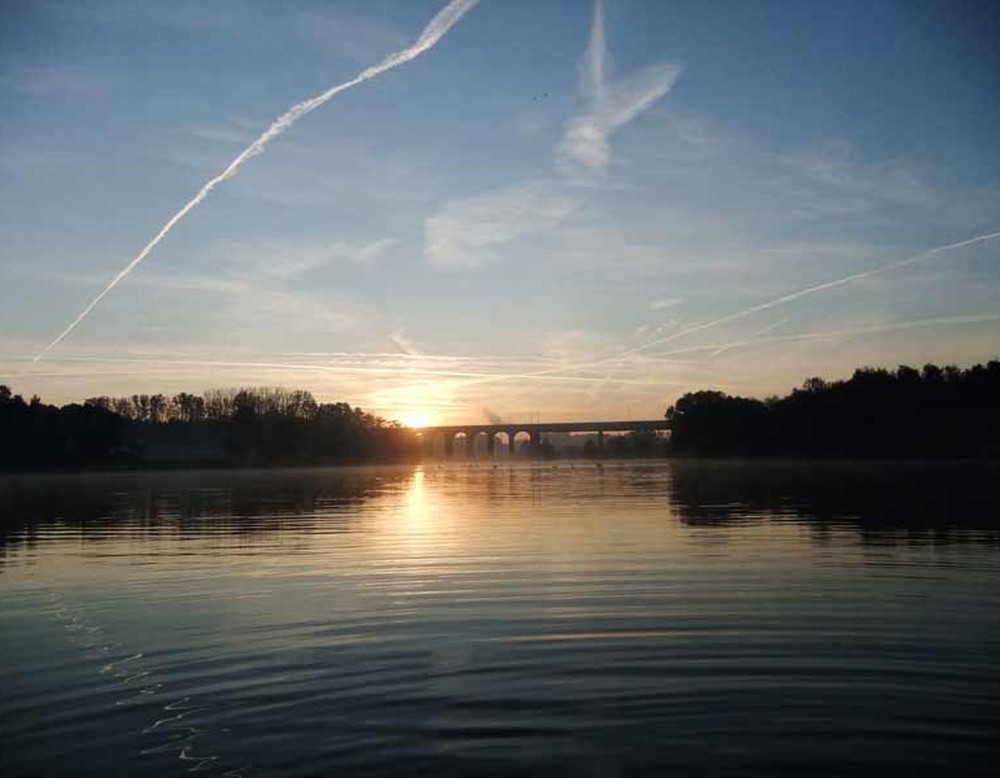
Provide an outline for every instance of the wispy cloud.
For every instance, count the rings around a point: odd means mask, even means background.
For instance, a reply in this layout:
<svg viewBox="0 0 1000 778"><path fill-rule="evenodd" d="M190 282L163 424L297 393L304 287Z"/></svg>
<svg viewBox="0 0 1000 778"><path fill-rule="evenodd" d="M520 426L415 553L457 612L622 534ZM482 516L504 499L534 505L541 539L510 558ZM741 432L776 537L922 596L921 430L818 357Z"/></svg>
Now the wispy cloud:
<svg viewBox="0 0 1000 778"><path fill-rule="evenodd" d="M431 264L441 268L472 267L486 264L497 258L496 249L519 239L553 230L583 204L578 184L593 183L594 174L603 174L610 160L610 138L614 131L629 123L668 92L680 74L681 66L666 62L654 64L616 81L608 80L609 59L605 42L603 0L595 0L593 20L587 51L581 69L581 87L587 108L584 113L571 119L555 152L555 168L561 176L550 181L530 180L521 184L445 203L426 223L426 254ZM594 256L593 246L564 240L562 247L549 252L550 257L578 263Z"/></svg>
<svg viewBox="0 0 1000 778"><path fill-rule="evenodd" d="M398 241L394 238L382 238L365 244L351 254L351 260L355 263L360 265L367 266L374 264L388 251L396 245Z"/></svg>
<svg viewBox="0 0 1000 778"><path fill-rule="evenodd" d="M281 338L311 334L362 335L378 324L379 318L372 308L346 296L315 293L309 290L290 288L287 282L291 276L252 274L248 273L223 275L146 273L136 279L133 287L154 292L161 306L173 314L179 311L190 311L192 318L206 313L220 330L247 340L275 335ZM192 324L182 321L169 328L175 334ZM170 319L162 317L169 324Z"/></svg>
<svg viewBox="0 0 1000 778"><path fill-rule="evenodd" d="M980 235L961 241L936 247L912 256L867 270L855 273L830 281L810 286L775 298L743 310L700 324L682 329L672 334L622 352L626 355L646 350L654 346L658 345L742 319L759 312L783 305L820 292L849 284L887 272L919 263L938 255L971 245L1000 238L1000 231Z"/></svg>
<svg viewBox="0 0 1000 778"><path fill-rule="evenodd" d="M79 70L68 66L52 65L37 65L8 68L6 72L0 74L0 88L6 88L25 96L41 98L66 97L72 95L89 95L105 90L107 85L91 76L83 76Z"/></svg>
<svg viewBox="0 0 1000 778"><path fill-rule="evenodd" d="M330 265L347 257L351 249L344 241L328 243L321 242L272 240L247 242L239 241L220 241L213 252L228 265L233 274L258 280L275 279L293 279L314 270Z"/></svg>
<svg viewBox="0 0 1000 778"><path fill-rule="evenodd" d="M229 277L251 280L293 279L314 270L347 263L363 266L372 265L397 242L394 238L383 238L367 241L341 239L328 241L278 237L257 239L227 239L216 241L207 252L210 264L223 268Z"/></svg>
<svg viewBox="0 0 1000 778"><path fill-rule="evenodd" d="M535 180L511 187L464 199L446 202L426 223L426 252L431 264L443 268L472 267L484 264L494 258L493 249L520 238L528 237L552 228L572 213L580 204L579 199L544 181Z"/></svg>
<svg viewBox="0 0 1000 778"><path fill-rule="evenodd" d="M843 140L832 140L816 144L808 149L779 156L778 162L786 171L803 178L822 188L827 195L835 194L919 206L934 205L939 200L932 188L921 179L914 168L898 161L880 165L864 164L851 144Z"/></svg>
<svg viewBox="0 0 1000 778"><path fill-rule="evenodd" d="M661 310L678 305L683 301L681 297L670 297L656 300L650 304L649 309L652 311L656 311Z"/></svg>
<svg viewBox="0 0 1000 778"><path fill-rule="evenodd" d="M417 349L410 339L406 336L404 328L401 327L388 335L389 339L405 354L411 356L421 356L421 352Z"/></svg>
<svg viewBox="0 0 1000 778"><path fill-rule="evenodd" d="M683 69L678 64L669 62L654 63L613 83L608 78L609 59L605 41L603 0L595 0L590 39L582 72L582 90L587 106L586 112L571 119L557 150L557 166L565 174L573 178L604 173L611 159L610 138L615 131L633 120L669 92Z"/></svg>

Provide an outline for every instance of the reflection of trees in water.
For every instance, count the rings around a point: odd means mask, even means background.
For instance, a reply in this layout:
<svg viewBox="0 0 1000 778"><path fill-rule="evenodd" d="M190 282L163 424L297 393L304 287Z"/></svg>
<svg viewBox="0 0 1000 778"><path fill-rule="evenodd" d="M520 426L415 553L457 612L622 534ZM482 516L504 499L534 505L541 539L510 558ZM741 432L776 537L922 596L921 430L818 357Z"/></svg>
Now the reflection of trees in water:
<svg viewBox="0 0 1000 778"><path fill-rule="evenodd" d="M822 462L678 461L672 463L672 498L681 521L687 526L720 527L765 521L806 523L819 542L835 527L853 527L865 543L942 544L960 542L1000 543L1000 468L996 462Z"/></svg>
<svg viewBox="0 0 1000 778"><path fill-rule="evenodd" d="M319 515L339 513L366 500L388 487L403 484L413 476L413 466L268 471L108 474L12 477L0 480L0 562L13 544L33 549L47 526L73 527L87 543L113 539L140 539L154 533L160 535L167 527L179 537L225 536L230 543L242 537L249 545L267 535L294 528L300 530ZM334 525L324 530L338 531Z"/></svg>

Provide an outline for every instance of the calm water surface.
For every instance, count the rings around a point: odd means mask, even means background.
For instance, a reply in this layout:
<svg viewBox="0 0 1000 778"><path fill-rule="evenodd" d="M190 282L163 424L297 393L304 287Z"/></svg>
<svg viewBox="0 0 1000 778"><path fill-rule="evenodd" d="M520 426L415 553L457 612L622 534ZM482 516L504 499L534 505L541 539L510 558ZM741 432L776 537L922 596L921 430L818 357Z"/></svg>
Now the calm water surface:
<svg viewBox="0 0 1000 778"><path fill-rule="evenodd" d="M657 774L996 774L1000 712L1000 472L996 463L964 464L560 464L220 473L6 477L0 486L0 775L181 774L571 774L605 776Z"/></svg>

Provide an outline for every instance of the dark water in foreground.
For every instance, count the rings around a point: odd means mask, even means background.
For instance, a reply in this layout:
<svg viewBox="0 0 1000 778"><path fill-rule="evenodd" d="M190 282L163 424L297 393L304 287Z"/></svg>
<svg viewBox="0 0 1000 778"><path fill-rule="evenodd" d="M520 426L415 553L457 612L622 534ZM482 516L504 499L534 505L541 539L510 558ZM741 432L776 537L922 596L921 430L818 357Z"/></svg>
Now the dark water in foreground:
<svg viewBox="0 0 1000 778"><path fill-rule="evenodd" d="M656 464L421 468L31 477L0 481L0 771L1 775L208 774L639 774L996 774L1000 712L1000 496L997 464Z"/></svg>

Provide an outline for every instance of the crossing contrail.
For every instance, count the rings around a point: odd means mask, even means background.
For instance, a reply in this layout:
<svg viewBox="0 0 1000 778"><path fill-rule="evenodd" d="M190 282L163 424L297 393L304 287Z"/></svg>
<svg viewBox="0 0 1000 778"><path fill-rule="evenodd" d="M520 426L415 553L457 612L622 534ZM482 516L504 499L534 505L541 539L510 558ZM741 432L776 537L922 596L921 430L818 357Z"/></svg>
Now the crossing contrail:
<svg viewBox="0 0 1000 778"><path fill-rule="evenodd" d="M723 317L686 328L672 334L624 351L618 358L628 356L691 334L719 326L818 292L844 285L869 277L902 267L917 263L937 254L1000 237L1000 231L975 236L962 241L933 248L901 260L802 289Z"/></svg>
<svg viewBox="0 0 1000 778"><path fill-rule="evenodd" d="M172 217L134 259L129 262L62 332L32 360L35 364L71 333L108 293L123 279L136 268L183 218L203 201L217 185L234 176L247 160L263 152L269 142L287 130L300 118L324 104L342 92L384 73L419 56L434 47L447 32L470 10L477 4L479 0L451 0L427 25L418 38L411 46L389 55L380 62L363 70L355 77L293 106L280 116L218 175L207 182L197 194Z"/></svg>
<svg viewBox="0 0 1000 778"><path fill-rule="evenodd" d="M717 327L825 290L845 285L869 277L923 261L937 254L1000 237L1000 231L975 236L962 241L933 248L912 256L891 263L855 273L841 278L815 285L789 293L741 311L685 328L666 336L652 340L624 351L616 356L577 366L581 370L614 362L614 367L607 373L603 380L593 391L593 396L610 381L626 358L683 337ZM726 351L730 345L719 350Z"/></svg>
<svg viewBox="0 0 1000 778"><path fill-rule="evenodd" d="M960 315L919 319L870 326L851 329L819 331L760 337L728 342L679 347L655 354L652 358L674 356L698 352L712 351L712 357L721 351L735 348L796 341L823 340L889 332L946 325L957 325L1000 321L1000 313Z"/></svg>
<svg viewBox="0 0 1000 778"><path fill-rule="evenodd" d="M1000 230L972 237L965 240L933 248L900 260L792 292L741 311L683 329L671 334L623 351L616 355L591 361L567 364L533 372L526 377L535 378L539 376L558 375L583 371L612 364L611 373L598 380L598 389L607 383L626 358L654 347L694 333L704 331L798 299L828 289L845 285L849 283L923 261L935 255L963 247L1000 238ZM507 380L504 376L468 379L467 384L479 384ZM663 353L662 355L681 353L705 349L692 347ZM717 344L708 348L717 348L721 346L734 344Z"/></svg>

